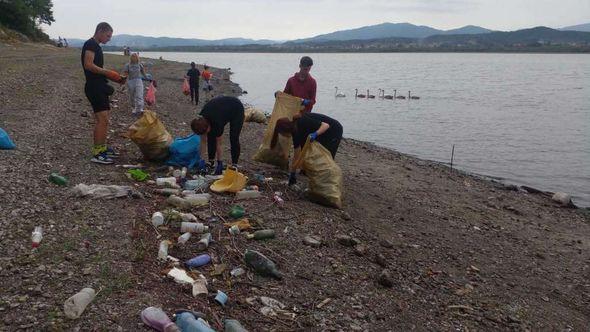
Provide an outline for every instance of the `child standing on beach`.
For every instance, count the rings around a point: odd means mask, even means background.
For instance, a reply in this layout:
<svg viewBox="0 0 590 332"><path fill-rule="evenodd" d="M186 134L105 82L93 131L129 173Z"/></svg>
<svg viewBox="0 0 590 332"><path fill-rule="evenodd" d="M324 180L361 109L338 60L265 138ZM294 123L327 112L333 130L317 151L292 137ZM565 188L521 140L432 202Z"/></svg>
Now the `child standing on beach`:
<svg viewBox="0 0 590 332"><path fill-rule="evenodd" d="M139 114L143 113L144 103L144 88L142 78L146 76L143 65L140 63L138 53L132 53L130 57L130 61L125 66L124 71L128 78L127 82L129 98L129 103L132 110L132 114Z"/></svg>

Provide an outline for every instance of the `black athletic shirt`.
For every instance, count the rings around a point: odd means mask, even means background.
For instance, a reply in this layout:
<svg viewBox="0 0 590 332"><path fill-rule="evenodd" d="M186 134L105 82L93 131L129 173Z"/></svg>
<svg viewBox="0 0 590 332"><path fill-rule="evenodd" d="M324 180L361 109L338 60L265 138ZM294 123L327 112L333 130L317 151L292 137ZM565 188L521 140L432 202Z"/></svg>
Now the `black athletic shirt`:
<svg viewBox="0 0 590 332"><path fill-rule="evenodd" d="M85 76L87 82L97 80L106 81L106 78L102 75L96 74L89 71L84 68L84 59L86 50L92 51L95 54L93 63L97 66L102 68L104 63L102 47L99 44L94 38L91 38L85 42L82 49L81 58L82 66L84 69Z"/></svg>
<svg viewBox="0 0 590 332"><path fill-rule="evenodd" d="M319 129L323 121L331 126L321 135L316 139L327 142L336 138L341 138L342 134L342 126L338 121L320 113L305 113L302 117L298 119L296 123L297 127L297 133L293 137L293 144L294 148L302 147L305 143L308 136Z"/></svg>
<svg viewBox="0 0 590 332"><path fill-rule="evenodd" d="M231 121L235 119L243 118L244 114L244 107L242 103L238 98L230 96L220 96L212 99L204 105L200 114L210 122L211 129L209 134L218 137L222 135L224 126Z"/></svg>
<svg viewBox="0 0 590 332"><path fill-rule="evenodd" d="M186 75L187 76L189 76L189 83L192 85L198 85L199 81L200 72L196 68L194 69L190 68L192 69L189 69Z"/></svg>

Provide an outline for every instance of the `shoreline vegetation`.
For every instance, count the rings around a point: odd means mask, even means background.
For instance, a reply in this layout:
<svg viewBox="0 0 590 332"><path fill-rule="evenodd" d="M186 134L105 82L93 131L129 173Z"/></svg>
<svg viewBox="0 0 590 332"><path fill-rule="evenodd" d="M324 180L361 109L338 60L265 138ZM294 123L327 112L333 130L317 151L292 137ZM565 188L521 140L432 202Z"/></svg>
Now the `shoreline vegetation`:
<svg viewBox="0 0 590 332"><path fill-rule="evenodd" d="M223 318L236 318L250 331L355 330L465 329L474 330L584 330L590 323L590 310L586 304L590 292L585 286L590 258L590 216L587 209L565 208L542 194L537 194L461 172L450 171L448 167L359 141L344 139L335 160L344 172L344 209L329 209L307 201L301 192L280 183L287 175L273 167L250 160L261 140L266 125L245 122L242 134L241 170L252 179L256 172L275 179L261 187L262 198L236 202L231 195L212 195L210 207L191 211L202 221L214 216L224 218L233 204L243 204L250 220L277 231L277 239L258 242L239 236L231 237L220 223L209 222L215 242L208 251L216 265L200 270L209 282L210 294L222 289L230 298L223 309L210 298L194 298L190 292L161 273L168 266L157 259L158 243L164 239L176 240L179 234L173 225L155 232L149 221L152 213L165 208L165 199L155 194L151 185L128 179L120 168L89 163L93 117L83 92L84 81L78 49L61 49L36 44L0 45L0 122L18 146L16 150L0 151L0 194L0 234L4 253L0 273L6 286L0 295L1 329L34 328L40 330L147 330L138 315L147 306L160 306L168 315L182 308L203 312L214 328L220 331ZM176 137L190 134L189 124L197 110L180 91L187 64L164 60L153 60L148 70L159 82L155 110L169 132ZM126 93L117 86L112 113L110 142L123 153L116 163L127 164L144 163L152 177L166 176L159 163L145 163L137 147L125 137L128 126L136 120L131 114ZM52 171L67 177L71 183L129 185L144 197L107 200L83 199L70 196L67 188L55 186L45 179ZM259 250L276 262L284 280L265 279L250 272L235 280L228 271L243 264L242 253L247 249ZM65 319L62 302L86 286L101 291L79 320ZM223 78L227 70L212 68L216 94L240 96L239 85ZM269 296L285 304L286 315L268 316L260 312L259 297ZM184 246L173 245L169 254L185 261L198 253L195 240ZM42 226L45 234L39 249L31 252L29 239L34 226ZM105 67L120 70L129 58L105 53ZM283 192L284 205L280 207L271 202L274 191ZM321 240L319 246L305 244L307 234ZM305 187L307 178L300 176L300 186Z"/></svg>

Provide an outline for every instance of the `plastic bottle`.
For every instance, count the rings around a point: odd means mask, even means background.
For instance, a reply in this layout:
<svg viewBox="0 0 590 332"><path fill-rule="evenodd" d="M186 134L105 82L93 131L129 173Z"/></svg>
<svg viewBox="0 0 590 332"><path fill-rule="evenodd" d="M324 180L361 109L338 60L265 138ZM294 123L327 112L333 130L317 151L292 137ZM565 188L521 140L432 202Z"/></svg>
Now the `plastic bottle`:
<svg viewBox="0 0 590 332"><path fill-rule="evenodd" d="M282 199L281 194L280 192L275 192L273 198L273 199L278 205L282 205L284 204L284 200Z"/></svg>
<svg viewBox="0 0 590 332"><path fill-rule="evenodd" d="M185 265L189 268L196 268L210 263L211 261L211 257L207 254L202 254L190 259L185 262Z"/></svg>
<svg viewBox="0 0 590 332"><path fill-rule="evenodd" d="M180 214L182 221L189 222L196 222L198 220L197 217L190 213L180 213Z"/></svg>
<svg viewBox="0 0 590 332"><path fill-rule="evenodd" d="M238 320L232 319L225 319L224 322L224 332L248 332L241 324Z"/></svg>
<svg viewBox="0 0 590 332"><path fill-rule="evenodd" d="M241 199L246 199L257 198L261 197L261 193L257 190L241 190L243 191L238 191L236 194L236 199L240 200Z"/></svg>
<svg viewBox="0 0 590 332"><path fill-rule="evenodd" d="M66 186L68 183L68 179L56 173L51 173L49 176L49 181L57 185L62 186Z"/></svg>
<svg viewBox="0 0 590 332"><path fill-rule="evenodd" d="M232 235L236 235L240 234L240 229L238 225L231 225L233 226L229 227L228 232Z"/></svg>
<svg viewBox="0 0 590 332"><path fill-rule="evenodd" d="M188 312L180 312L182 313L177 313L176 318L176 324L181 331L186 332L215 332L215 330L211 329L209 325L206 321L201 318L195 317L192 313Z"/></svg>
<svg viewBox="0 0 590 332"><path fill-rule="evenodd" d="M156 227L163 225L165 220L163 214L160 212L156 212L154 213L153 214L151 220L153 226Z"/></svg>
<svg viewBox="0 0 590 332"><path fill-rule="evenodd" d="M181 244L185 244L191 237L191 233L189 232L185 232L187 233L184 233L180 236L178 238L178 243Z"/></svg>
<svg viewBox="0 0 590 332"><path fill-rule="evenodd" d="M257 251L247 249L244 255L244 259L247 265L251 267L255 272L263 276L267 276L275 278L281 280L282 276L276 267L275 263L264 255Z"/></svg>
<svg viewBox="0 0 590 332"><path fill-rule="evenodd" d="M203 193L205 194L191 194L186 196L185 199L192 206L196 206L205 205L209 203L209 198L210 200L211 195L207 193Z"/></svg>
<svg viewBox="0 0 590 332"><path fill-rule="evenodd" d="M92 302L96 295L94 289L90 288L83 288L82 290L65 301L64 306L64 312L66 316L71 319L75 319L80 317L89 303Z"/></svg>
<svg viewBox="0 0 590 332"><path fill-rule="evenodd" d="M168 204L176 207L182 209L187 209L191 207L191 204L185 199L175 195L170 195L166 201Z"/></svg>
<svg viewBox="0 0 590 332"><path fill-rule="evenodd" d="M38 248L43 237L43 234L42 227L37 225L32 233L32 248Z"/></svg>
<svg viewBox="0 0 590 332"><path fill-rule="evenodd" d="M197 244L197 250L201 251L206 249L207 247L208 249L209 244L212 239L212 237L210 233L206 233L202 235L201 238Z"/></svg>
<svg viewBox="0 0 590 332"><path fill-rule="evenodd" d="M164 261L167 259L169 246L172 243L168 240L165 240L161 241L159 246L158 257L159 259Z"/></svg>
<svg viewBox="0 0 590 332"><path fill-rule="evenodd" d="M234 269L230 271L230 275L233 277L237 277L242 275L246 272L245 271L243 268L239 267L238 268L234 268Z"/></svg>
<svg viewBox="0 0 590 332"><path fill-rule="evenodd" d="M208 231L209 227L204 225L205 224L194 222L181 222L181 228L180 228L182 233L188 232L193 233L202 233Z"/></svg>
<svg viewBox="0 0 590 332"><path fill-rule="evenodd" d="M180 190L179 189L169 188L164 188L160 189L156 189L155 192L161 195L165 196L178 195L180 194Z"/></svg>
<svg viewBox="0 0 590 332"><path fill-rule="evenodd" d="M178 189L181 188L177 185L175 177L168 177L164 178L157 178L156 181L156 185L160 187L165 187Z"/></svg>
<svg viewBox="0 0 590 332"><path fill-rule="evenodd" d="M247 237L249 239L262 240L275 238L275 231L271 229L265 229L263 230L259 230L255 232L252 234L248 234Z"/></svg>

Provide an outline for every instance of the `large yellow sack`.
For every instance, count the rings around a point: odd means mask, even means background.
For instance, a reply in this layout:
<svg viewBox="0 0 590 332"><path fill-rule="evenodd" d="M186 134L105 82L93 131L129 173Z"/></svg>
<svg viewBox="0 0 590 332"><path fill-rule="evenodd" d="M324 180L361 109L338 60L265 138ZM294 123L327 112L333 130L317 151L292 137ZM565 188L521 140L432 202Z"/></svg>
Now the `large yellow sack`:
<svg viewBox="0 0 590 332"><path fill-rule="evenodd" d="M146 160L162 160L167 158L169 153L168 149L173 140L172 136L169 133L153 111L146 110L138 120L129 127L128 136L139 148L143 154Z"/></svg>
<svg viewBox="0 0 590 332"><path fill-rule="evenodd" d="M334 161L330 152L318 142L309 142L308 138L298 160L293 164L297 168L302 168L309 180L309 187L308 198L312 201L324 205L338 208L342 208L342 203L343 181L341 168Z"/></svg>
<svg viewBox="0 0 590 332"><path fill-rule="evenodd" d="M266 130L264 136L263 141L255 155L253 156L253 160L277 166L283 169L287 169L289 162L289 151L292 145L292 138L278 135L278 142L274 149L270 149L270 145L277 120L285 117L290 119L302 109L301 103L303 99L281 92L277 92L274 107Z"/></svg>

